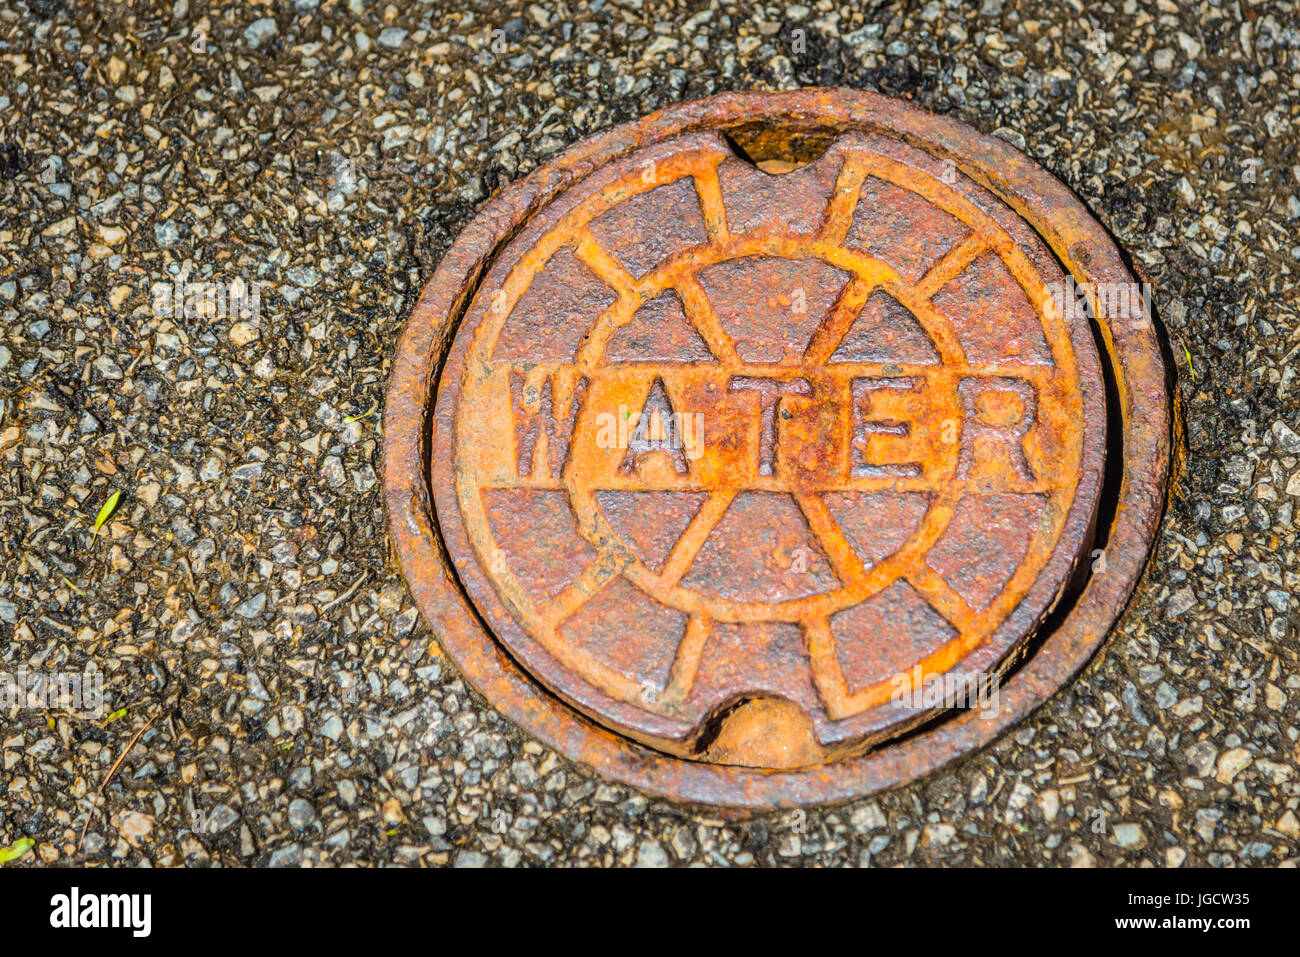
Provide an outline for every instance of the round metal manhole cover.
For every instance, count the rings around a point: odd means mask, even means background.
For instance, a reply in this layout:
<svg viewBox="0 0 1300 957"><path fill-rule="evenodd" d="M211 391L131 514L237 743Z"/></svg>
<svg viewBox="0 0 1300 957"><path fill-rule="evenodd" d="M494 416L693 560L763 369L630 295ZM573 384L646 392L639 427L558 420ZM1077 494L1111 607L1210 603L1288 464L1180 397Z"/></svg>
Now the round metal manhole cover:
<svg viewBox="0 0 1300 957"><path fill-rule="evenodd" d="M611 777L679 800L747 807L841 800L911 778L985 743L1055 691L1096 649L1140 573L1161 507L1169 438L1164 368L1146 305L1106 235L1062 185L1007 145L892 100L847 90L727 95L675 107L578 145L490 202L447 254L412 316L396 360L387 413L385 484L400 559L417 601L454 662L494 705L560 751Z"/></svg>

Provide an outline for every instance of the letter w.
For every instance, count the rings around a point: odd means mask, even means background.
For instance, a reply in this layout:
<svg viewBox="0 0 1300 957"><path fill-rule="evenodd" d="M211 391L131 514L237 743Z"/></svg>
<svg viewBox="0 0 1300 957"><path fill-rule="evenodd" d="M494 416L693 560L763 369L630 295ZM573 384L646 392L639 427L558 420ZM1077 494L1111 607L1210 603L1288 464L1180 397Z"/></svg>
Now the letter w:
<svg viewBox="0 0 1300 957"><path fill-rule="evenodd" d="M513 370L510 374L510 387L516 443L518 476L532 476L538 455L539 439L545 447L546 477L559 477L568 456L570 442L577 415L586 391L587 379L583 376L569 389L556 389L555 376L547 376L539 390L540 396L531 409L526 401L526 377ZM570 392L567 413L558 419L554 411L557 405L564 407L564 392Z"/></svg>

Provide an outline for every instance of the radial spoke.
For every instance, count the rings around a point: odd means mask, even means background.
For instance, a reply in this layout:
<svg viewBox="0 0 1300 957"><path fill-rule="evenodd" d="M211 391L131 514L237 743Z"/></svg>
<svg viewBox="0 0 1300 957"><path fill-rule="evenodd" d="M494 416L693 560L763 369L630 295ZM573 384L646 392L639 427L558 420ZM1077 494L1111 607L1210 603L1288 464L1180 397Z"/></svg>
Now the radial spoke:
<svg viewBox="0 0 1300 957"><path fill-rule="evenodd" d="M959 632L964 633L968 630L975 612L961 596L957 594L939 574L922 561L905 573L905 578L922 596L934 610Z"/></svg>
<svg viewBox="0 0 1300 957"><path fill-rule="evenodd" d="M796 500L809 524L810 529L825 553L833 569L843 585L849 585L858 580L865 571L862 561L844 534L842 529L830 512L819 494L796 494Z"/></svg>
<svg viewBox="0 0 1300 957"><path fill-rule="evenodd" d="M606 554L587 567L576 581L564 589L546 608L544 620L547 629L555 629L574 614L608 583L620 575L630 562L630 557L618 557L612 554Z"/></svg>
<svg viewBox="0 0 1300 957"><path fill-rule="evenodd" d="M719 362L726 366L740 365L740 361L731 338L722 327L715 311L704 290L694 278L685 278L677 284L676 288L689 321L700 335Z"/></svg>
<svg viewBox="0 0 1300 957"><path fill-rule="evenodd" d="M835 192L827 207L824 224L818 236L822 241L835 246L843 245L860 199L861 188L865 177L866 165L861 154L854 152L849 155L838 176Z"/></svg>
<svg viewBox="0 0 1300 957"><path fill-rule="evenodd" d="M669 680L661 699L665 705L679 704L688 696L694 684L704 648L712 632L712 621L706 615L694 614L689 617L682 640L679 645L671 668Z"/></svg>
<svg viewBox="0 0 1300 957"><path fill-rule="evenodd" d="M830 720L840 720L854 713L850 706L850 692L837 653L836 643L827 618L806 621L802 627L814 685Z"/></svg>
<svg viewBox="0 0 1300 957"><path fill-rule="evenodd" d="M716 242L726 240L730 234L716 165L712 165L705 171L695 174L694 179L696 189L703 213L705 226L711 241Z"/></svg>
<svg viewBox="0 0 1300 957"><path fill-rule="evenodd" d="M804 364L815 365L825 364L838 347L862 309L877 284L874 280L855 277L846 286L836 304L815 331L805 352Z"/></svg>
<svg viewBox="0 0 1300 957"><path fill-rule="evenodd" d="M665 585L675 586L690 567L703 544L721 519L736 494L735 490L721 490L711 493L674 544L663 566L660 576Z"/></svg>
<svg viewBox="0 0 1300 957"><path fill-rule="evenodd" d="M641 300L638 296L620 294L618 300L600 314L586 340L580 348L577 357L577 367L590 375L600 364L609 341L619 328L630 322L636 310L641 304Z"/></svg>
<svg viewBox="0 0 1300 957"><path fill-rule="evenodd" d="M928 300L945 285L961 273L980 255L988 249L986 242L978 234L972 233L952 248L938 262L933 265L915 286L915 295Z"/></svg>
<svg viewBox="0 0 1300 957"><path fill-rule="evenodd" d="M636 297L636 280L618 260L605 250L590 232L583 230L577 234L577 241L574 252L576 257L588 267L604 282L617 292L620 297Z"/></svg>

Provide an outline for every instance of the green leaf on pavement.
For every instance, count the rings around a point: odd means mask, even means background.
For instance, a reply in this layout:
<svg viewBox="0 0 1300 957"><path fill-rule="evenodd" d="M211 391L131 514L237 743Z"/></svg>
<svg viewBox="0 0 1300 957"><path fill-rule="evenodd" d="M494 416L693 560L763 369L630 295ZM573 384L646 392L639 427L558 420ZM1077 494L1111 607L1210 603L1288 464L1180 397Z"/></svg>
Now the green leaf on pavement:
<svg viewBox="0 0 1300 957"><path fill-rule="evenodd" d="M0 864L4 864L18 859L25 855L34 845L35 841L30 838L21 838L8 847L0 848Z"/></svg>
<svg viewBox="0 0 1300 957"><path fill-rule="evenodd" d="M122 494L121 490L117 490L107 499L97 515L94 525L94 533L92 537L92 544L103 526L116 510Z"/></svg>

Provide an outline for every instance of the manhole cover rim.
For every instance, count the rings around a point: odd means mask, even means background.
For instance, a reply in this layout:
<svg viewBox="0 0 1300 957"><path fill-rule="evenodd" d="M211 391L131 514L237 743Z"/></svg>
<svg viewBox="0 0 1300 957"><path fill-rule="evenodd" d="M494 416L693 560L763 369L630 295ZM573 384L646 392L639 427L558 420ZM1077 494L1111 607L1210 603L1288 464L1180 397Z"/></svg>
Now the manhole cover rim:
<svg viewBox="0 0 1300 957"><path fill-rule="evenodd" d="M435 522L428 481L426 438L435 398L431 392L471 291L519 222L600 166L653 142L700 129L733 127L759 118L809 128L872 130L907 140L955 164L1021 215L1079 282L1133 282L1110 239L1067 188L1013 147L960 123L872 93L836 89L754 94L725 94L672 107L579 143L486 203L453 244L426 286L402 336L390 378L384 440L385 494L398 557L418 606L458 669L497 709L539 739L604 776L657 795L691 803L752 807L834 803L904 783L985 745L1050 697L1087 663L1119 615L1146 562L1149 544L1159 520L1169 453L1169 413L1163 360L1153 330L1135 322L1106 330L1107 360L1119 382L1123 421L1124 477L1107 552L1107 574L1093 576L1068 617L1001 689L999 714L988 719L969 712L868 754L811 770L782 772L717 765L663 756L595 724L536 683L511 660L479 619L449 562Z"/></svg>

